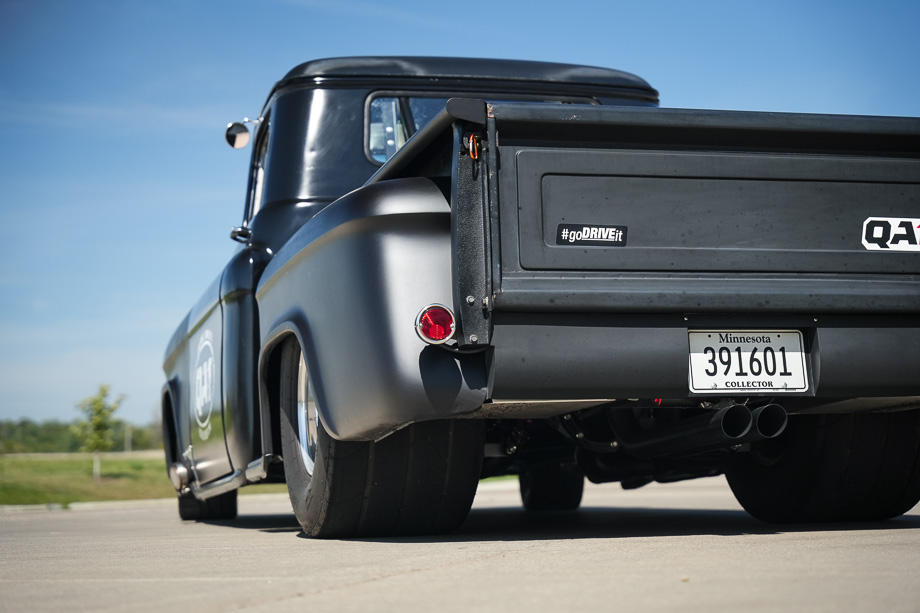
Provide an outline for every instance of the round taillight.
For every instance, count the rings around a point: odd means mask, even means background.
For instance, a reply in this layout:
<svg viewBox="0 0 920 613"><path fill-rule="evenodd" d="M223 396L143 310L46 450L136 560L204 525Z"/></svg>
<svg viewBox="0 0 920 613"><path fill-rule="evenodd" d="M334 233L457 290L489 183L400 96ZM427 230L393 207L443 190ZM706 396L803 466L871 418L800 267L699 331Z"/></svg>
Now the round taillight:
<svg viewBox="0 0 920 613"><path fill-rule="evenodd" d="M416 331L421 338L428 343L433 344L439 344L444 343L451 339L455 330L455 320L453 315L447 307L437 304L433 304L428 306L421 311L416 319Z"/></svg>

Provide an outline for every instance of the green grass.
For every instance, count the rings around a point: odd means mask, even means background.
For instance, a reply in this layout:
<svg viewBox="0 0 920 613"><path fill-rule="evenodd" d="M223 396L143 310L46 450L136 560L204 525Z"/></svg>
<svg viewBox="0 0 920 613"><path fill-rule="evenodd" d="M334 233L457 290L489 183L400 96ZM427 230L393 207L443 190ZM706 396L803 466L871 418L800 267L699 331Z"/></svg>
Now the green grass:
<svg viewBox="0 0 920 613"><path fill-rule="evenodd" d="M101 461L102 477L99 481L92 477L92 455L80 453L14 454L0 454L0 505L59 504L66 507L69 503L80 502L161 498L174 498L175 493L165 471L165 461L161 452L104 453ZM241 494L271 493L287 493L286 484L260 484L241 488ZM513 475L493 478L486 481L517 478Z"/></svg>
<svg viewBox="0 0 920 613"><path fill-rule="evenodd" d="M92 454L20 454L0 455L0 505L42 504L57 503L65 506L73 502L167 498L175 497L175 492L166 474L164 458L155 453L103 454L101 463L102 477L99 481L92 477ZM269 484L241 488L241 493L287 492L285 484Z"/></svg>

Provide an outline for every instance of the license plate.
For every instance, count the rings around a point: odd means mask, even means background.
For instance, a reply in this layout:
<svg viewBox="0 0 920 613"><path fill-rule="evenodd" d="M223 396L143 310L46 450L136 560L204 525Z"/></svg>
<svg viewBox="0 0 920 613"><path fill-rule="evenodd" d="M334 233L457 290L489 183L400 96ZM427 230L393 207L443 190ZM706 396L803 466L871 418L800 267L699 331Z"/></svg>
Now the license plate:
<svg viewBox="0 0 920 613"><path fill-rule="evenodd" d="M808 384L802 332L789 330L701 330L689 332L689 384L691 392L703 394L761 394L770 395L776 393L801 392L808 390Z"/></svg>

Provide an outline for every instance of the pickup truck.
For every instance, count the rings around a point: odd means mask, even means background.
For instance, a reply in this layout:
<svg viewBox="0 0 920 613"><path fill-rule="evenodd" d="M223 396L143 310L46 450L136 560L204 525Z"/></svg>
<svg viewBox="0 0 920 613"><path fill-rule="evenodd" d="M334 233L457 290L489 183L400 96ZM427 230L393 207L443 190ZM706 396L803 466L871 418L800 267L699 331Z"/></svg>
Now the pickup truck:
<svg viewBox="0 0 920 613"><path fill-rule="evenodd" d="M902 515L920 501L920 119L659 109L657 91L635 75L609 69L520 61L405 57L326 59L298 65L274 86L258 119L231 124L225 137L234 148L254 144L242 222L230 235L240 244L229 262L181 323L166 349L162 407L166 461L183 519L234 518L238 489L253 482L286 482L295 515L307 536L346 537L445 533L464 522L481 477L518 475L523 506L530 512L572 510L580 505L585 482L620 482L623 488L724 474L742 507L769 523L876 520Z"/></svg>

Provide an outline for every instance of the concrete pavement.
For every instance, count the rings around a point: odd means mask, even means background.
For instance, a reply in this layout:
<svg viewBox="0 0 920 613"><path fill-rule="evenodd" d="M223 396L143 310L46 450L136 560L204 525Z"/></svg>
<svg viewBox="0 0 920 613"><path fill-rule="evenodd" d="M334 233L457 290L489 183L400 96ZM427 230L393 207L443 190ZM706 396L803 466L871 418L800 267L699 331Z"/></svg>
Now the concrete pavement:
<svg viewBox="0 0 920 613"><path fill-rule="evenodd" d="M191 523L179 521L174 504L97 505L71 511L45 511L0 515L0 611L330 611L561 611L574 610L669 611L918 611L920 598L920 510L886 523L772 527L752 519L739 509L722 477L625 491L614 485L588 486L581 511L531 516L521 509L514 481L483 484L469 519L458 533L446 537L331 541L303 539L284 495L240 497L240 517L234 522Z"/></svg>

